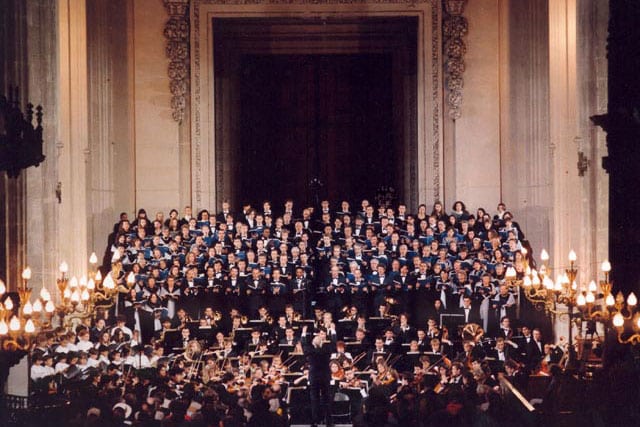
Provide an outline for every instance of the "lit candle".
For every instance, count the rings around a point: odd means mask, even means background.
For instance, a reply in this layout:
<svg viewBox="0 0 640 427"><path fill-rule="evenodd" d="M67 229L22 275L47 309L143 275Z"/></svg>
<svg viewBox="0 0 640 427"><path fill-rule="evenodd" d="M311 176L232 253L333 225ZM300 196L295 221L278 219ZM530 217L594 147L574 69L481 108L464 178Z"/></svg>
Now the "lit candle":
<svg viewBox="0 0 640 427"><path fill-rule="evenodd" d="M596 292L597 288L596 282L592 280L589 284L588 287L588 291L591 292Z"/></svg>
<svg viewBox="0 0 640 427"><path fill-rule="evenodd" d="M98 261L97 256L94 251L90 256L89 261L90 264L93 265L97 264Z"/></svg>
<svg viewBox="0 0 640 427"><path fill-rule="evenodd" d="M45 311L49 314L53 313L55 310L55 306L51 300L50 300L46 302L45 307Z"/></svg>
<svg viewBox="0 0 640 427"><path fill-rule="evenodd" d="M631 307L633 307L637 305L637 298L633 292L631 292L628 297L627 300L627 304Z"/></svg>
<svg viewBox="0 0 640 427"><path fill-rule="evenodd" d="M73 289L77 287L78 285L78 280L74 275L69 282L69 287Z"/></svg>
<svg viewBox="0 0 640 427"><path fill-rule="evenodd" d="M105 278L103 286L107 289L112 290L115 288L115 284L111 275L109 274L107 274L106 278Z"/></svg>
<svg viewBox="0 0 640 427"><path fill-rule="evenodd" d="M31 279L32 273L31 269L28 267L26 267L23 271L21 277L22 275L23 283L23 290L26 290L27 286L27 282Z"/></svg>
<svg viewBox="0 0 640 427"><path fill-rule="evenodd" d="M586 303L586 299L584 295L585 294L580 293L577 298L577 305L580 307L584 306Z"/></svg>
<svg viewBox="0 0 640 427"><path fill-rule="evenodd" d="M563 287L563 282L559 280L557 281L556 282L554 288L555 291L562 291Z"/></svg>
<svg viewBox="0 0 640 427"><path fill-rule="evenodd" d="M23 314L29 316L32 314L33 314L33 307L30 301L27 301L24 306L23 309Z"/></svg>
<svg viewBox="0 0 640 427"><path fill-rule="evenodd" d="M40 292L40 298L45 302L50 300L51 298L51 296L47 288L43 287Z"/></svg>
<svg viewBox="0 0 640 427"><path fill-rule="evenodd" d="M533 269L532 276L532 284L536 286L539 286L540 284L540 278L536 271L534 270Z"/></svg>
<svg viewBox="0 0 640 427"><path fill-rule="evenodd" d="M86 288L91 291L95 289L95 283L93 279L89 279L87 282Z"/></svg>
<svg viewBox="0 0 640 427"><path fill-rule="evenodd" d="M60 264L59 269L60 273L61 272L63 276L68 272L68 264L64 261Z"/></svg>
<svg viewBox="0 0 640 427"><path fill-rule="evenodd" d="M574 262L577 260L577 256L574 250L571 250L569 253L569 261L573 263Z"/></svg>
<svg viewBox="0 0 640 427"><path fill-rule="evenodd" d="M523 286L528 287L532 285L532 281L530 277L529 276L525 276L523 280Z"/></svg>
<svg viewBox="0 0 640 427"><path fill-rule="evenodd" d="M605 304L610 307L614 305L615 304L615 300L612 294L609 294L605 299Z"/></svg>
<svg viewBox="0 0 640 427"><path fill-rule="evenodd" d="M5 284L1 279L0 281L0 296L4 295L5 291L6 293L6 288Z"/></svg>
<svg viewBox="0 0 640 427"><path fill-rule="evenodd" d="M8 333L8 326L5 320L3 319L1 320L0 321L0 336L4 336L5 335Z"/></svg>
<svg viewBox="0 0 640 427"><path fill-rule="evenodd" d="M35 325L32 319L28 319L25 325L25 333L30 334L34 333L35 331Z"/></svg>
<svg viewBox="0 0 640 427"><path fill-rule="evenodd" d="M5 301L5 309L8 311L12 311L14 307L14 306L13 302L11 298L7 298Z"/></svg>
<svg viewBox="0 0 640 427"><path fill-rule="evenodd" d="M20 322L18 318L14 315L11 319L9 323L9 328L11 332L18 332L20 329Z"/></svg>
<svg viewBox="0 0 640 427"><path fill-rule="evenodd" d="M80 294L77 289L73 291L71 295L71 301L74 303L79 303L80 299Z"/></svg>
<svg viewBox="0 0 640 427"><path fill-rule="evenodd" d="M595 296L592 292L588 292L586 296L586 302L589 304L593 304L595 301Z"/></svg>
<svg viewBox="0 0 640 427"><path fill-rule="evenodd" d="M99 283L100 282L102 281L102 276L100 271L98 270L96 274L95 275L95 282Z"/></svg>
<svg viewBox="0 0 640 427"><path fill-rule="evenodd" d="M87 285L87 277L83 275L80 279L79 281L79 285L81 288L85 288Z"/></svg>
<svg viewBox="0 0 640 427"><path fill-rule="evenodd" d="M618 328L620 328L623 326L624 322L624 318L622 314L621 313L617 313L613 318L613 325Z"/></svg>
<svg viewBox="0 0 640 427"><path fill-rule="evenodd" d="M82 292L81 296L81 300L84 302L88 301L90 297L89 293L87 289L84 289Z"/></svg>
<svg viewBox="0 0 640 427"><path fill-rule="evenodd" d="M508 280L512 280L515 279L517 273L514 267L510 266L511 267L508 267L505 274L505 278Z"/></svg>
<svg viewBox="0 0 640 427"><path fill-rule="evenodd" d="M132 287L135 282L135 276L133 272L130 272L126 280L129 287Z"/></svg>
<svg viewBox="0 0 640 427"><path fill-rule="evenodd" d="M43 309L42 302L41 303L40 299L36 299L36 300L33 305L33 312L39 314L42 310Z"/></svg>
<svg viewBox="0 0 640 427"><path fill-rule="evenodd" d="M543 262L547 262L549 260L549 256L548 252L544 249L542 249L540 257Z"/></svg>
<svg viewBox="0 0 640 427"><path fill-rule="evenodd" d="M601 268L604 273L609 273L611 270L611 265L609 261L608 260L604 260L601 265Z"/></svg>

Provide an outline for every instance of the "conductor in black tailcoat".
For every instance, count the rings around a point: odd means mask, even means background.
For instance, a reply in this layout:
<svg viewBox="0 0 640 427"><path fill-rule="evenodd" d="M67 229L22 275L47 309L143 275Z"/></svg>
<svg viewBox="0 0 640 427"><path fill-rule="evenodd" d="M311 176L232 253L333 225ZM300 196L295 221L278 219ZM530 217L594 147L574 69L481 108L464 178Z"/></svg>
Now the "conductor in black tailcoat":
<svg viewBox="0 0 640 427"><path fill-rule="evenodd" d="M332 398L329 394L330 390L330 375L329 364L331 355L335 350L335 330L328 335L325 329L320 329L317 335L311 339L307 332L307 327L305 326L302 331L301 340L305 356L309 365L309 380L310 390L311 412L312 418L311 425L316 426L321 420L321 408L325 408L324 413L326 421L326 425L332 425L331 416L331 404Z"/></svg>

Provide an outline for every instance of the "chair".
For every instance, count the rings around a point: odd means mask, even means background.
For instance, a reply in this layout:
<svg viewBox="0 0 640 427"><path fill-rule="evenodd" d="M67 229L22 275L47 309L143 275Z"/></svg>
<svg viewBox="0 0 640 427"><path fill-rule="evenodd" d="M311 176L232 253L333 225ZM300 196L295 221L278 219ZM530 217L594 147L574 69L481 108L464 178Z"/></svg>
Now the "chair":
<svg viewBox="0 0 640 427"><path fill-rule="evenodd" d="M339 420L343 423L351 423L351 405L350 398L346 393L336 392L334 396L333 401L331 417L333 422L337 424Z"/></svg>

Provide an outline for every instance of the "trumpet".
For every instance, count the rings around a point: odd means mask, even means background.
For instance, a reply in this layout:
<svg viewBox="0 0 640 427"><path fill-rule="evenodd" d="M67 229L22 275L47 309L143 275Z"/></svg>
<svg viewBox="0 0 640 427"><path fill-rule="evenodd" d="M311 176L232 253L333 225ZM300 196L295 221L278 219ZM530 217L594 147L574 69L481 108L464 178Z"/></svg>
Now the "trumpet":
<svg viewBox="0 0 640 427"><path fill-rule="evenodd" d="M241 321L240 321L242 325L246 325L248 322L248 317L246 315L242 315L244 316L241 316Z"/></svg>

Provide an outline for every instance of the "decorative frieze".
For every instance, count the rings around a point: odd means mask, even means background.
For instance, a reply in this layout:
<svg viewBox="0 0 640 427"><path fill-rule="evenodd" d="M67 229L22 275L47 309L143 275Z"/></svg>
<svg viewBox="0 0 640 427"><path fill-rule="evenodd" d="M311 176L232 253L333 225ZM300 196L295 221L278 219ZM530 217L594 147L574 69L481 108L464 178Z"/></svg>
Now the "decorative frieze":
<svg viewBox="0 0 640 427"><path fill-rule="evenodd" d="M467 0L445 0L443 20L443 39L444 67L446 74L445 84L447 91L446 99L449 107L449 116L454 120L460 118L461 114L463 79L463 74L465 70L464 56L467 48L463 38L468 34L468 23L466 18L462 14Z"/></svg>
<svg viewBox="0 0 640 427"><path fill-rule="evenodd" d="M166 55L169 59L168 74L170 82L172 116L175 121L181 123L184 117L187 100L187 96L189 92L190 34L189 0L164 0L164 4L169 17L164 29L164 35L167 40L166 51Z"/></svg>

